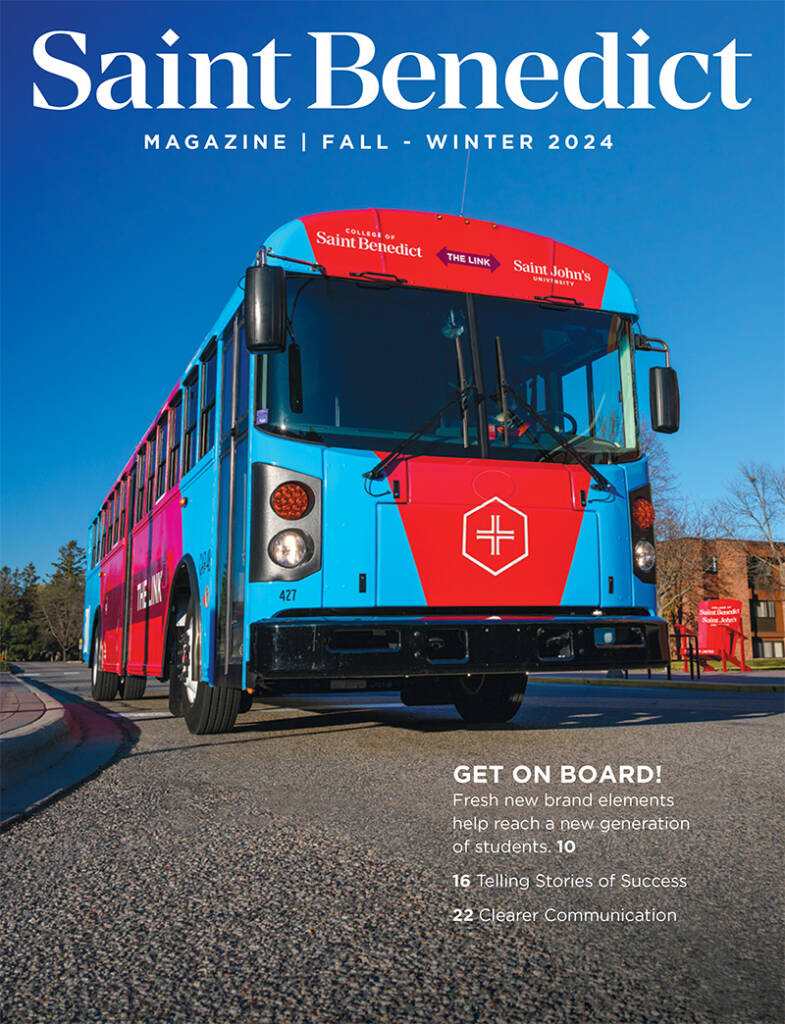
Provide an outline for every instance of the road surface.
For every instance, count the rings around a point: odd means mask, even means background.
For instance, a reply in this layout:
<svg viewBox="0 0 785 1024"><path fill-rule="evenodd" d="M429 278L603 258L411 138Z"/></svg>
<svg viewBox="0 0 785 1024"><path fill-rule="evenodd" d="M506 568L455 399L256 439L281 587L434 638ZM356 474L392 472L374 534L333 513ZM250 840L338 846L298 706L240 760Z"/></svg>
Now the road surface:
<svg viewBox="0 0 785 1024"><path fill-rule="evenodd" d="M16 1022L255 1022L341 1024L464 1022L740 1024L781 1021L782 696L530 683L520 715L504 727L466 727L449 708L405 709L392 695L338 696L254 707L229 735L197 737L168 715L165 688L157 683L139 702L105 704L107 711L134 722L125 756L90 781L6 832L0 935L7 1018ZM88 672L76 665L28 666L28 676L89 700ZM456 766L498 766L498 782L456 783ZM561 782L582 766L611 775L605 782ZM536 766L550 782L517 782ZM619 782L624 764L637 773L635 781ZM631 819L662 824L632 828Z"/></svg>

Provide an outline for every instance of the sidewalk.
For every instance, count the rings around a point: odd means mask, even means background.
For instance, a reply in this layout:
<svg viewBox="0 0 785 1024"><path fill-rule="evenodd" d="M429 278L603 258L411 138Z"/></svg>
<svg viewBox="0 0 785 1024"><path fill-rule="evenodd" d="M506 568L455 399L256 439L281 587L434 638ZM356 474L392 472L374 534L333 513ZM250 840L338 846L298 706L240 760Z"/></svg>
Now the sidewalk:
<svg viewBox="0 0 785 1024"><path fill-rule="evenodd" d="M128 737L119 723L80 699L64 693L55 696L49 690L9 673L0 673L0 827L4 827L71 789L107 764L125 745Z"/></svg>
<svg viewBox="0 0 785 1024"><path fill-rule="evenodd" d="M3 792L26 776L40 773L62 756L64 748L76 742L75 724L68 716L62 703L54 697L37 690L9 673L0 673L0 765L2 769L2 786Z"/></svg>

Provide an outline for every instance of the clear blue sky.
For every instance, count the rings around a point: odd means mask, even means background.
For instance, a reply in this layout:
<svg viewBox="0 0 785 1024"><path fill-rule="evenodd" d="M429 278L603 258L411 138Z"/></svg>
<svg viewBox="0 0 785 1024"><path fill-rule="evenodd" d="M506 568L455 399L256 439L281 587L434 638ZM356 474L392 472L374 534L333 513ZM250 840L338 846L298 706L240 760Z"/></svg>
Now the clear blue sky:
<svg viewBox="0 0 785 1024"><path fill-rule="evenodd" d="M5 3L3 8L2 449L2 563L47 568L60 544L75 536L84 544L88 520L268 232L289 219L317 210L378 206L459 212L466 155L427 152L425 132L532 132L535 152L482 152L471 155L465 213L561 239L610 263L634 287L645 333L669 339L682 387L682 431L665 442L684 486L704 501L720 495L741 460L783 461L783 6L779 3L319 3ZM400 51L492 53L502 69L518 52L544 51L562 68L571 56L599 45L598 31L618 31L623 54L635 49L629 38L641 27L648 33L652 67L679 51L716 52L733 38L753 57L740 62L739 95L753 100L744 111L727 111L715 96L699 111L674 111L653 91L656 110L576 110L561 98L543 112L525 112L506 101L503 110L439 111L438 100L420 112L399 112L383 100L355 111L313 111L313 31L358 31L373 37L382 62ZM148 58L151 103L159 103L155 53L165 49L159 38L170 27L180 35L177 52L253 52L275 35L279 49L294 54L281 76L281 91L293 97L285 111L105 111L91 98L80 108L60 113L32 108L32 80L69 99L32 62L32 44L41 33L63 28L87 33L88 54L80 62L100 81L99 53L131 50ZM300 132L383 133L391 148L385 152L298 152L143 152L144 132L286 132L295 143ZM548 152L548 135L613 133L613 150ZM700 97L703 77L685 67L683 93ZM227 103L227 80L216 74L215 103ZM74 48L61 45L57 54L74 61Z"/></svg>

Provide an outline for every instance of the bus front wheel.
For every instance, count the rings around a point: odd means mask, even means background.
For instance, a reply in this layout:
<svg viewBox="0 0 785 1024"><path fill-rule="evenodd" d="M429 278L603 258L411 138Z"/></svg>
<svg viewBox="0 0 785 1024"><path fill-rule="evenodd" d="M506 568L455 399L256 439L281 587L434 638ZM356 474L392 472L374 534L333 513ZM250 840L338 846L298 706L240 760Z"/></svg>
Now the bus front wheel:
<svg viewBox="0 0 785 1024"><path fill-rule="evenodd" d="M454 705L464 721L471 723L503 723L513 718L520 708L525 693L527 682L527 674L483 675L458 677L455 681L453 689Z"/></svg>
<svg viewBox="0 0 785 1024"><path fill-rule="evenodd" d="M175 629L174 667L172 686L174 691L170 697L170 706L174 705L183 716L190 732L196 735L227 732L233 728L239 710L241 691L226 687L213 687L199 677L195 669L196 621L190 597L178 607Z"/></svg>
<svg viewBox="0 0 785 1024"><path fill-rule="evenodd" d="M113 701L117 695L119 684L119 676L103 671L102 666L103 662L102 639L100 624L94 631L93 640L91 675L91 694L94 700L103 701Z"/></svg>

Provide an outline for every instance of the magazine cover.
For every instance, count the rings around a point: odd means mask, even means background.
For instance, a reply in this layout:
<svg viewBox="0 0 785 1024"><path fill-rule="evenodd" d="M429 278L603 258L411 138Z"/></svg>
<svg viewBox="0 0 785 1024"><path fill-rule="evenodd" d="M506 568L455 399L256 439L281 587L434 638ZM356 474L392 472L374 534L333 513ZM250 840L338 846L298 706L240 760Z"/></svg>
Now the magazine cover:
<svg viewBox="0 0 785 1024"><path fill-rule="evenodd" d="M266 1022L281 1024L759 1024L783 1020L782 799L785 555L783 451L783 5L773 2L2 2L2 544L0 578L0 740L4 865L0 905L4 1019L15 1024Z"/></svg>

